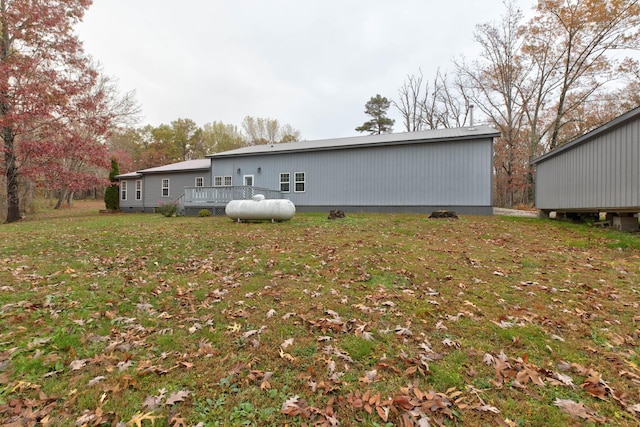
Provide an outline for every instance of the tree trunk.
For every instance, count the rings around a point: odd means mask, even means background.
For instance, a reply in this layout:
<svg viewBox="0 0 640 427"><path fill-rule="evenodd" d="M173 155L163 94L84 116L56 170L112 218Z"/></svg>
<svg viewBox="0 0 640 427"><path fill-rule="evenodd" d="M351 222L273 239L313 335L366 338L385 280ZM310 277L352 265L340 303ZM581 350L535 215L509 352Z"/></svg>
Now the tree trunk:
<svg viewBox="0 0 640 427"><path fill-rule="evenodd" d="M6 172L5 171L7 196L7 217L6 222L9 223L17 221L21 218L20 214L19 201L18 170L16 163L15 142L15 135L13 129L9 126L2 127L2 137L4 145L4 156ZM0 43L0 62L6 61L9 54L11 43L4 18L0 20L0 28L1 34ZM7 101L6 90L8 86L8 80L5 79L1 82L4 89L2 93L2 102L0 105L0 116L4 118L10 112L10 106ZM0 11L4 17L6 10L5 0L0 1Z"/></svg>
<svg viewBox="0 0 640 427"><path fill-rule="evenodd" d="M69 191L68 187L64 187L60 192L58 196L57 202L54 208L56 210L61 208L63 203L67 198L69 193Z"/></svg>
<svg viewBox="0 0 640 427"><path fill-rule="evenodd" d="M17 221L21 218L19 204L18 172L16 162L14 141L14 137L12 129L6 126L3 130L3 135L5 154L7 202L7 217L6 222L9 223Z"/></svg>

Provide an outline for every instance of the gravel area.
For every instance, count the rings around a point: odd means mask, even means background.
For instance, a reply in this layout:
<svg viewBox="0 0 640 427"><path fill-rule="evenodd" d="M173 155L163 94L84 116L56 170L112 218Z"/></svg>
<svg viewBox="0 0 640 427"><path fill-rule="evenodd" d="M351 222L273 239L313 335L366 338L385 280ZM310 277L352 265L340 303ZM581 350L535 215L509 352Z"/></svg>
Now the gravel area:
<svg viewBox="0 0 640 427"><path fill-rule="evenodd" d="M494 207L493 210L494 215L512 216L531 217L538 217L538 212L536 211L519 210L513 209L498 208Z"/></svg>

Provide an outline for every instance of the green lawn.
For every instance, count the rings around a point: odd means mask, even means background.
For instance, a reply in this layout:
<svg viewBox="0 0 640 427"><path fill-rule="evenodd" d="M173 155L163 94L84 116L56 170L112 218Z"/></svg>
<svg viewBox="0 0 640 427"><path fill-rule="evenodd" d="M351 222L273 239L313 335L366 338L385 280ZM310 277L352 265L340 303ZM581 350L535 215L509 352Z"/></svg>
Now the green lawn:
<svg viewBox="0 0 640 427"><path fill-rule="evenodd" d="M580 225L524 218L464 216L457 220L433 220L424 215L347 214L347 218L329 221L326 214L297 214L290 222L236 223L224 217L167 218L157 214L99 214L96 205L77 201L74 209L43 211L33 219L0 226L0 420L6 425L110 425L153 426L329 425L352 426L426 425L517 426L578 425L636 426L640 421L640 309L640 236Z"/></svg>

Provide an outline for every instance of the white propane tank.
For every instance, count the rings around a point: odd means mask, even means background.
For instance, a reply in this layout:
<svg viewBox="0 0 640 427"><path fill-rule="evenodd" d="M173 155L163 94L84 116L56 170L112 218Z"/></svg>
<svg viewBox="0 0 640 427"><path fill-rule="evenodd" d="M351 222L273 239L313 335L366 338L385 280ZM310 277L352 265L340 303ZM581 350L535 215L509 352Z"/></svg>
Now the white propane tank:
<svg viewBox="0 0 640 427"><path fill-rule="evenodd" d="M295 205L289 199L266 199L261 193L253 196L251 200L233 200L228 203L225 208L225 213L230 218L239 221L260 220L283 221L291 219L295 213Z"/></svg>

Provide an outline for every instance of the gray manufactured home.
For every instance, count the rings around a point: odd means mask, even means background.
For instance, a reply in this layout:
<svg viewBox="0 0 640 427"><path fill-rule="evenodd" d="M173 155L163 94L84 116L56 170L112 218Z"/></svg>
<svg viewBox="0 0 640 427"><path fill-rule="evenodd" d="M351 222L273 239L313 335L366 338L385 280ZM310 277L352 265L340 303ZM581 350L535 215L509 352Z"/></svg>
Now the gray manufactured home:
<svg viewBox="0 0 640 427"><path fill-rule="evenodd" d="M463 214L492 214L492 171L493 141L499 134L495 129L485 126L451 129L441 129L407 133L399 133L246 147L208 156L212 162L212 179L215 186L226 180L277 190L294 203L298 211L327 211L335 209L353 212L429 212L440 209L454 210Z"/></svg>
<svg viewBox="0 0 640 427"><path fill-rule="evenodd" d="M205 188L211 186L210 159L199 159L180 162L121 175L115 177L119 180L120 192L120 211L125 212L153 212L161 204L177 202L184 192L185 187Z"/></svg>
<svg viewBox="0 0 640 427"><path fill-rule="evenodd" d="M611 217L615 217L614 224L623 229L625 223L631 224L632 228L637 228L637 219L631 217L640 211L640 108L636 108L575 140L536 159L532 162L536 167L536 207L544 213L554 212L565 215L590 215L605 212Z"/></svg>
<svg viewBox="0 0 640 427"><path fill-rule="evenodd" d="M196 215L204 208L217 215L224 215L224 208L230 200L249 198L257 193L269 198L286 198L292 201L300 212L339 210L350 212L405 212L428 213L439 209L452 210L462 214L492 215L492 163L494 138L500 134L488 125L464 128L435 130L254 146L208 155L207 159L182 162L120 175L121 195L121 212L147 212L155 210L159 203L175 201L186 215Z"/></svg>

